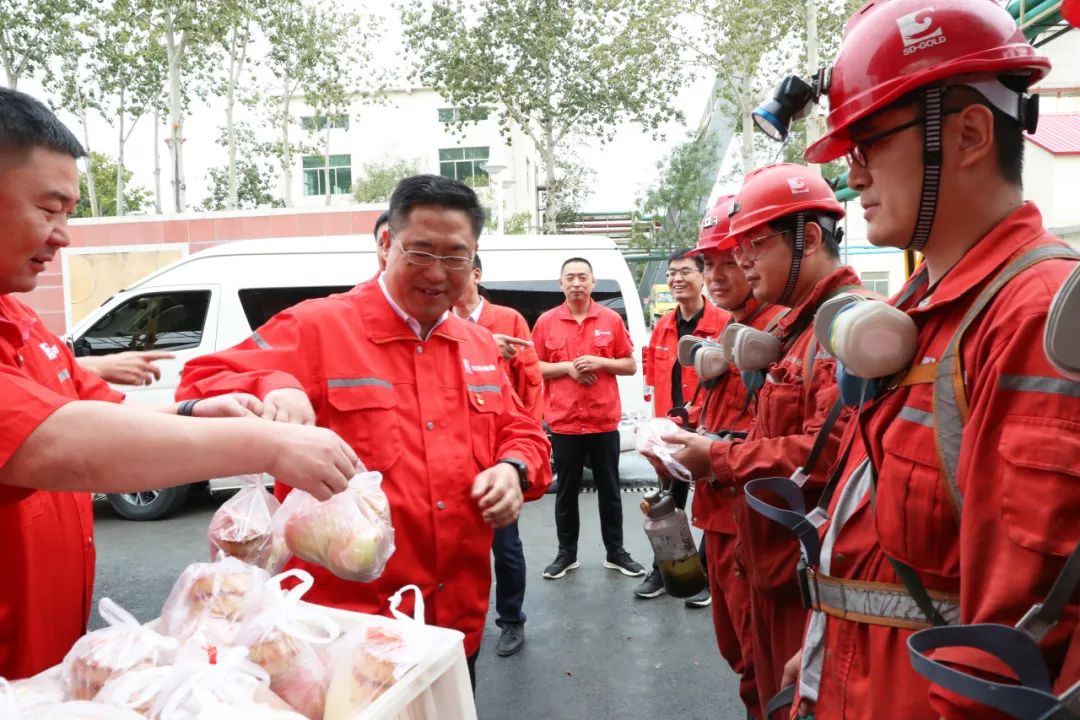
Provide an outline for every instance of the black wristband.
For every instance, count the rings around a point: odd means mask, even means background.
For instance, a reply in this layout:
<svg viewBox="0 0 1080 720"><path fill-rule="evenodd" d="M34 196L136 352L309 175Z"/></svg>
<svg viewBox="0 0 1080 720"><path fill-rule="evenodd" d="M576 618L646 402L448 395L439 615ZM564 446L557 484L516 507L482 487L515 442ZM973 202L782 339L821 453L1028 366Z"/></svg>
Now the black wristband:
<svg viewBox="0 0 1080 720"><path fill-rule="evenodd" d="M200 400L196 399L190 399L181 402L177 409L177 414L181 416L192 416L194 405Z"/></svg>
<svg viewBox="0 0 1080 720"><path fill-rule="evenodd" d="M497 463L504 463L509 465L517 471L519 479L520 487L523 493L531 487L531 482L528 478L527 468L526 464L517 459L509 458L500 458Z"/></svg>

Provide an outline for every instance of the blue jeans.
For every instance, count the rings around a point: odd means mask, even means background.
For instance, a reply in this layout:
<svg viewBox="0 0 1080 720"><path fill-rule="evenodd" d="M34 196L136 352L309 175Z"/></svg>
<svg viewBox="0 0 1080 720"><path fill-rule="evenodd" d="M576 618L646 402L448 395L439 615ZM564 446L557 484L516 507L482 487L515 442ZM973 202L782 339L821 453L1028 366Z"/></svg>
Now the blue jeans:
<svg viewBox="0 0 1080 720"><path fill-rule="evenodd" d="M516 521L506 527L495 531L493 541L494 567L496 586L496 608L498 617L496 623L500 628L508 624L523 623L527 620L522 608L526 583L526 563Z"/></svg>

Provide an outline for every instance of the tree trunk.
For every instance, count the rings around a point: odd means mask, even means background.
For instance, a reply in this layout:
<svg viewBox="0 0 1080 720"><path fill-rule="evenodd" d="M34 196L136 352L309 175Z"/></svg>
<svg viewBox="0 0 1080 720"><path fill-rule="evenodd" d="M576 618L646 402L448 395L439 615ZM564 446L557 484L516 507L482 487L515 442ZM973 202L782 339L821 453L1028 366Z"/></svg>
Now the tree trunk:
<svg viewBox="0 0 1080 720"><path fill-rule="evenodd" d="M173 187L174 209L178 214L186 209L186 185L184 180L182 142L183 144L183 113L181 91L181 62L184 49L184 37L177 41L173 24L172 14L165 14L165 26L169 68L170 136L170 148L173 160Z"/></svg>
<svg viewBox="0 0 1080 720"><path fill-rule="evenodd" d="M290 90L289 79L286 75L284 82L285 91L283 95L281 115L281 153L283 188L283 194L285 207L293 207L292 186L292 151L289 138L290 112Z"/></svg>
<svg viewBox="0 0 1080 720"><path fill-rule="evenodd" d="M543 129L544 137L544 145L541 150L545 166L545 180L546 184L545 203L545 216L542 230L544 234L554 234L558 233L557 216L560 204L557 192L555 175L556 171L556 157L554 143L553 129L550 122L546 122Z"/></svg>
<svg viewBox="0 0 1080 720"><path fill-rule="evenodd" d="M119 95L119 103L118 124L119 128L118 145L118 153L116 169L116 216L119 217L125 215L124 194L124 149L126 140L124 123L126 110L125 105L125 88L121 87Z"/></svg>
<svg viewBox="0 0 1080 720"><path fill-rule="evenodd" d="M325 128L324 155L324 175L325 197L325 205L331 206L332 188L330 180L330 124L329 117L324 117Z"/></svg>
<svg viewBox="0 0 1080 720"><path fill-rule="evenodd" d="M738 105L742 116L741 150L744 175L749 173L755 168L754 147L754 131L755 125L749 108L753 107L754 99L752 93L752 75L748 74L741 79L740 97Z"/></svg>
<svg viewBox="0 0 1080 720"><path fill-rule="evenodd" d="M238 199L236 157L237 150L234 123L234 110L236 90L243 67L246 48L246 43L241 49L239 36L240 30L237 26L231 29L229 71L226 100L226 130L228 159L227 172L227 191L226 208L231 209L236 209L238 205Z"/></svg>
<svg viewBox="0 0 1080 720"><path fill-rule="evenodd" d="M87 180L87 191L91 208L91 213L93 217L97 217L101 215L95 186L91 151L90 138L88 130L88 119L86 109L81 92L77 87L76 92L79 108L79 114L84 134L84 148L87 154L86 162Z"/></svg>
<svg viewBox="0 0 1080 720"><path fill-rule="evenodd" d="M160 215L163 213L162 208L161 179L160 146L160 111L157 100L155 100L154 111L153 151L154 167L154 204L156 214Z"/></svg>

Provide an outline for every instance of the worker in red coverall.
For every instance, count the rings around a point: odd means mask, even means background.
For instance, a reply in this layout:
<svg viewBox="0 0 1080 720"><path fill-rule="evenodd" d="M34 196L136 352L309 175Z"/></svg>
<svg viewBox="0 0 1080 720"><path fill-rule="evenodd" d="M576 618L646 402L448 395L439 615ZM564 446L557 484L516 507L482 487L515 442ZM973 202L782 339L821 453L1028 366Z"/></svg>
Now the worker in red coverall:
<svg viewBox="0 0 1080 720"><path fill-rule="evenodd" d="M1052 256L1068 252L1044 227L1039 211L1022 197L1023 129L1034 130L1037 111L1024 92L1048 73L1051 64L1030 45L1004 8L989 2L896 0L866 5L849 20L829 83L828 133L805 152L812 163L848 156L850 188L860 191L871 244L922 251L926 262L891 302L909 316L917 334L910 369L899 379L877 383L877 397L863 405L844 440L853 446L822 532L821 562L815 570L819 597L807 630L799 683L803 710L821 718L997 718L983 706L933 687L910 667L906 642L912 630L940 622L1016 624L1030 607L1043 599L1080 537L1080 393L1040 352L1050 299L1076 263ZM1067 671L1062 659L1075 651L1078 610L1075 598L1040 644L1058 693L1078 681L1076 662ZM951 649L934 657L964 671L1003 681L1002 666L971 650ZM1045 256L1035 265L1017 264L1034 248ZM994 282L1004 269L1024 268L1008 282ZM959 345L953 345L963 322L969 322Z"/></svg>
<svg viewBox="0 0 1080 720"><path fill-rule="evenodd" d="M367 469L381 472L395 528L396 550L379 579L370 583L346 582L317 566L294 560L317 579L306 600L356 611L386 614L389 597L402 586L414 583L422 589L429 623L463 631L472 678L490 597L492 531L517 519L524 498L540 498L550 483L549 444L538 422L522 410L502 369L500 352L488 331L449 312L467 285L484 217L475 193L465 184L442 176L420 175L402 179L391 197L386 270L348 293L305 302L277 315L236 347L189 361L182 376L177 397L204 397L242 389L262 399L267 415L284 422L314 423L334 429L353 446ZM276 487L279 498L289 489Z"/></svg>
<svg viewBox="0 0 1080 720"><path fill-rule="evenodd" d="M823 426L826 432L817 464L801 483L813 503L826 481L827 469L834 462L844 424L843 417L828 427L826 421L838 400L834 360L820 353L812 331L813 316L820 305L837 294L861 287L852 268L839 264L838 223L845 212L826 182L806 166L783 163L761 168L747 175L732 205L730 231L736 244L733 250L757 301L792 308L771 330L779 340L779 358L768 366L757 394L754 416L747 437L719 443L685 431L672 436L672 441L688 446L674 456L699 479L711 475L717 488L734 487L738 496L747 482L762 477L790 477L807 465L812 446ZM742 505L737 518L737 535L745 553L751 591L751 625L754 678L762 708L781 690L784 664L800 646L807 612L794 573L800 550L792 533Z"/></svg>
<svg viewBox="0 0 1080 720"><path fill-rule="evenodd" d="M4 421L0 436L0 575L0 676L16 680L58 664L86 629L93 590L95 555L91 493L140 492L238 474L272 472L323 498L346 487L357 456L332 432L313 428L284 428L251 416L262 410L256 398L232 395L200 403L149 409L119 405L125 398L78 364L64 342L47 330L38 315L13 295L32 291L57 252L70 244L66 220L80 199L77 159L86 155L78 141L41 102L16 91L0 87L0 296L0 401ZM218 418L211 421L176 415Z"/></svg>
<svg viewBox="0 0 1080 720"><path fill-rule="evenodd" d="M532 344L527 320L514 309L489 302L479 293L483 269L478 252L474 257L470 279L462 295L454 305L454 313L489 330L500 349L504 371L517 398L526 412L540 423L543 417L542 380L538 358ZM493 546L497 624L501 631L495 654L505 657L515 654L523 647L525 639L524 628L526 617L522 608L526 585L526 565L517 522L495 530Z"/></svg>
<svg viewBox="0 0 1080 720"><path fill-rule="evenodd" d="M714 628L721 655L740 676L739 693L751 717L760 718L761 709L754 679L750 619L750 594L745 561L736 536L736 518L744 501L734 485L716 486L709 477L696 479L691 515L694 525L703 530L711 592ZM729 216L734 195L720 197L703 219L697 246L692 253L703 257L708 294L717 306L730 314L727 324L735 322L764 331L784 309L776 306L761 304L755 297L732 252L734 242L729 237ZM705 385L706 389L700 398L699 429L711 433L745 433L751 425L751 402L739 373L729 366L728 371Z"/></svg>
<svg viewBox="0 0 1080 720"><path fill-rule="evenodd" d="M703 274L704 264L700 257L688 256L689 249L675 250L668 259L667 282L677 306L657 320L642 356L646 394L651 394L655 417L666 417L673 410L687 410L696 405L700 410L698 377L693 367L684 367L678 361L678 347L680 339L688 335L704 338L716 337L728 315L705 298L703 291L705 279ZM651 570L634 592L636 597L646 599L658 597L665 592L664 583L655 558ZM670 491L678 508L685 510L690 484L682 481L670 484ZM684 601L688 607L708 607L711 603L711 593L708 587ZM689 421L688 427L696 427L698 416L689 414L683 419ZM699 552L703 564L707 563L706 550L703 540Z"/></svg>

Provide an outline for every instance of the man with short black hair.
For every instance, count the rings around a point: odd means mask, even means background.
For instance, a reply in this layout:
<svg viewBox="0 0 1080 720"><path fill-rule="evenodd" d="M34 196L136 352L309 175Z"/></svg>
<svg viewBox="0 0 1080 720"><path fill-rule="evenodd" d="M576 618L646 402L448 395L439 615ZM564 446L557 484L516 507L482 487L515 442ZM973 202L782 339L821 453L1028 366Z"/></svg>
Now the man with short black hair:
<svg viewBox="0 0 1080 720"><path fill-rule="evenodd" d="M337 430L354 448L367 469L381 472L395 530L396 550L378 579L367 584L346 581L315 565L294 560L317 579L305 600L369 613L387 613L389 597L404 585L415 584L422 590L429 623L463 631L472 678L488 607L493 530L516 521L524 498L540 498L550 483L549 445L538 421L523 412L502 370L500 353L488 331L449 312L466 289L485 215L473 190L463 183L433 174L403 178L391 197L389 227L381 239L387 255L386 271L349 292L302 303L275 316L236 348L190 360L177 391L178 397L204 397L242 389L262 398L268 414L277 421L324 425ZM275 492L283 498L289 489L278 486Z"/></svg>
<svg viewBox="0 0 1080 720"><path fill-rule="evenodd" d="M379 271L382 272L386 266L386 249L389 243L384 241L384 234L388 233L390 213L387 209L381 213L376 220L373 230L373 234L376 244L376 248Z"/></svg>
<svg viewBox="0 0 1080 720"><path fill-rule="evenodd" d="M526 412L540 422L543 416L542 378L527 322L516 310L487 301L481 295L482 263L478 252L474 257L470 282L454 307L454 313L489 330L500 349L505 373L517 398ZM501 630L495 653L503 657L515 654L523 647L525 615L522 609L526 584L526 563L516 521L495 531L493 545L497 625Z"/></svg>
<svg viewBox="0 0 1080 720"><path fill-rule="evenodd" d="M698 400L699 380L693 367L684 367L678 361L678 343L685 334L709 339L719 334L728 315L704 297L704 259L699 255L690 255L690 249L682 248L672 252L668 260L667 283L677 307L664 315L655 324L648 344L643 353L643 367L647 395L651 392L655 417L662 417L673 414L677 417L682 413L683 426L689 429L696 426L697 417L691 417L686 410ZM666 591L655 558L652 568L634 592L637 597L645 599L658 597ZM661 480L667 484L678 508L685 510L690 486L687 482ZM712 601L708 587L685 601L688 607L707 607ZM700 553L705 564L705 548L702 542Z"/></svg>
<svg viewBox="0 0 1080 720"><path fill-rule="evenodd" d="M66 344L46 329L37 314L12 295L33 290L41 273L70 240L66 224L79 199L77 159L85 155L82 146L45 105L24 93L0 87L0 402L5 422L0 434L0 542L5 580L0 586L0 676L17 680L58 664L86 628L92 596L95 557L91 492L114 493L155 490L224 476L268 472L323 499L344 488L355 467L356 455L332 432L313 428L287 428L257 419L262 404L252 396L229 395L205 401L149 409L119 405L125 398L78 364Z"/></svg>
<svg viewBox="0 0 1080 720"><path fill-rule="evenodd" d="M554 580L579 567L577 549L580 525L578 499L585 458L589 457L598 495L602 537L607 552L604 566L632 577L646 574L623 547L622 508L619 484L620 424L621 408L616 375L632 375L636 370L632 342L619 314L593 301L591 295L595 282L592 266L586 258L574 257L563 262L559 282L567 302L539 316L532 333L544 379L545 417L550 427L557 485L555 514L559 548L556 558L544 571L543 577Z"/></svg>

